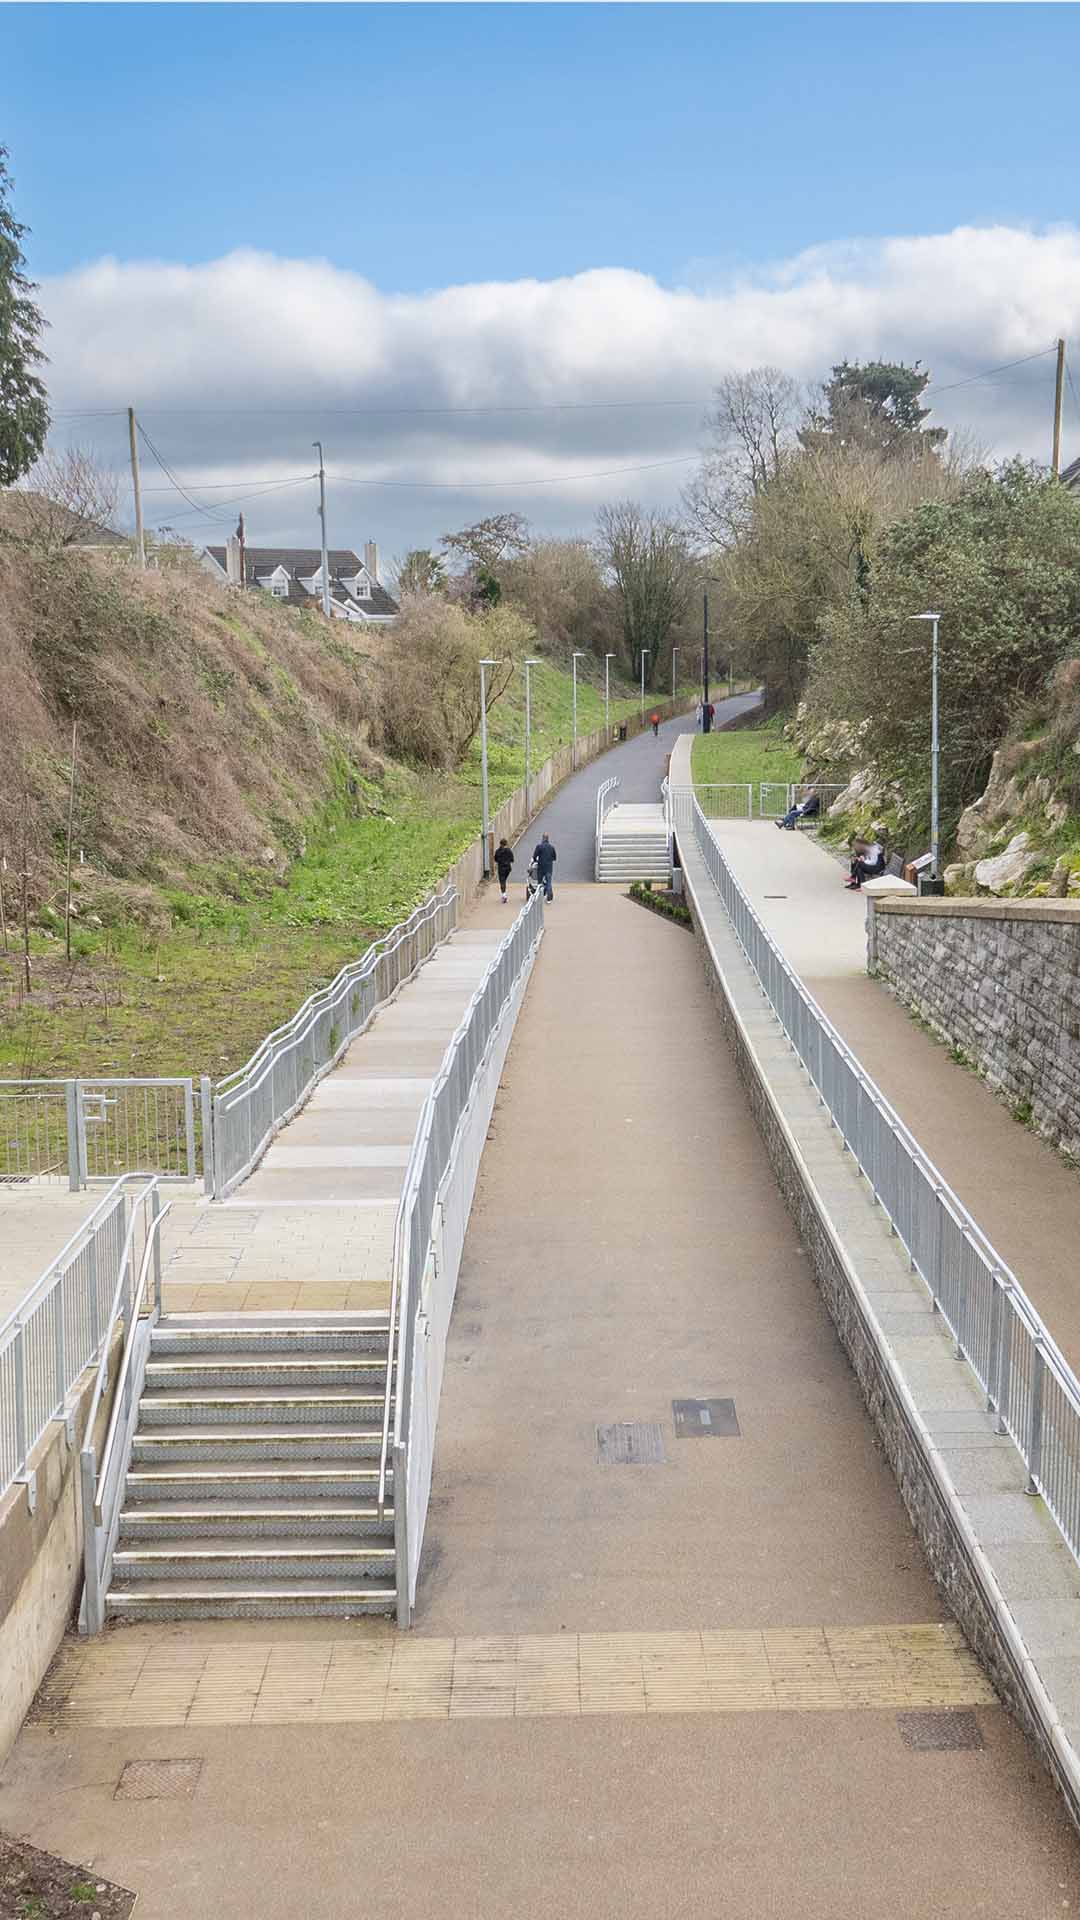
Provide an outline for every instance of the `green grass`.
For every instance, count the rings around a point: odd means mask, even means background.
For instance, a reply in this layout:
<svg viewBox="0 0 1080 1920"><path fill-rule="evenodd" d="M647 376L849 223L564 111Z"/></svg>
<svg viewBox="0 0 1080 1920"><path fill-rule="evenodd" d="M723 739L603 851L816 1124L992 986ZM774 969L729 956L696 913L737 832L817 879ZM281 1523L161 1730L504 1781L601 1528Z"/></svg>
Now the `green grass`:
<svg viewBox="0 0 1080 1920"><path fill-rule="evenodd" d="M407 914L478 835L481 815L480 748L476 742L458 776L430 776L393 766L381 783L365 782L354 796L345 787L309 828L305 855L294 860L283 885L268 873L234 864L190 876L188 886L170 889L159 928L124 920L96 931L81 917L74 927L73 963L64 960L61 924L55 918L32 932L33 992L21 997L17 935L9 924L10 953L0 953L0 1076L41 1077L99 1073L143 1076L209 1073L215 1080L244 1062L267 1032L287 1020L311 991ZM489 714L489 774L493 809L524 780L523 691L517 674L510 692ZM537 769L572 733L571 677L544 663L532 671L533 765ZM603 692L579 681L578 730L584 735L603 723ZM612 685L612 723L637 710L639 695Z"/></svg>
<svg viewBox="0 0 1080 1920"><path fill-rule="evenodd" d="M692 752L692 772L695 785L771 781L788 782L801 780L804 763L784 738L782 719L776 718L760 727L717 732L695 736Z"/></svg>

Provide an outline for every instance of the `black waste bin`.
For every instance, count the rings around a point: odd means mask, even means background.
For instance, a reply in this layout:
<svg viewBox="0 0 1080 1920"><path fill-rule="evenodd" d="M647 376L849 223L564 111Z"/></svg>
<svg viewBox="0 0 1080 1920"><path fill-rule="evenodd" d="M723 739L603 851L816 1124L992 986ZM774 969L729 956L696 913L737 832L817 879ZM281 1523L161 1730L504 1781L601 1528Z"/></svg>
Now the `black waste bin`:
<svg viewBox="0 0 1080 1920"><path fill-rule="evenodd" d="M619 723L616 729L617 739L621 742L626 742L628 731L626 723Z"/></svg>

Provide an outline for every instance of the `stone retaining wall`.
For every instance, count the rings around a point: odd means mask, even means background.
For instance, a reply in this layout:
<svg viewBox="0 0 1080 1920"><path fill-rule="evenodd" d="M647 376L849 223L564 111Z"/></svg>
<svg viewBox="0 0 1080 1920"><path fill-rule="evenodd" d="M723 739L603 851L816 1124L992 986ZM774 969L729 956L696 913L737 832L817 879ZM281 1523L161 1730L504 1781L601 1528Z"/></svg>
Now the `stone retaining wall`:
<svg viewBox="0 0 1080 1920"><path fill-rule="evenodd" d="M950 1044L958 1048L1012 1108L1064 1151L1080 1160L1080 904L1053 900L914 899L889 898L868 903L868 967Z"/></svg>

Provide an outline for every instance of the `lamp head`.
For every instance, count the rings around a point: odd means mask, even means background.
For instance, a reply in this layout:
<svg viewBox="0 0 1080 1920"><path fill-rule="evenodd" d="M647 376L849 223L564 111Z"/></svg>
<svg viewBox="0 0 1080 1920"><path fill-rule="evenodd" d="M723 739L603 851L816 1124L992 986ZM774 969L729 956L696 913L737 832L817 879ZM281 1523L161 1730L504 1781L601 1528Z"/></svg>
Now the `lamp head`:
<svg viewBox="0 0 1080 1920"><path fill-rule="evenodd" d="M913 619L935 622L940 620L941 616L939 612L928 611L908 616Z"/></svg>

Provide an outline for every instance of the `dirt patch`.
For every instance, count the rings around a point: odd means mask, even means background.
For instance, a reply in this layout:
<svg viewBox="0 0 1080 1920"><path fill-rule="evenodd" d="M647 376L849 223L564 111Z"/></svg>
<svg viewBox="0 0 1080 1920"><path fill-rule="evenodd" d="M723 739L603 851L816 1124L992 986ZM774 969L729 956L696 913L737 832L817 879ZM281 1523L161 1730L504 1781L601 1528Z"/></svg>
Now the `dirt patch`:
<svg viewBox="0 0 1080 1920"><path fill-rule="evenodd" d="M135 1905L136 1895L102 1879L90 1869L71 1864L21 1841L0 1836L0 1913L4 1920L128 1920Z"/></svg>

